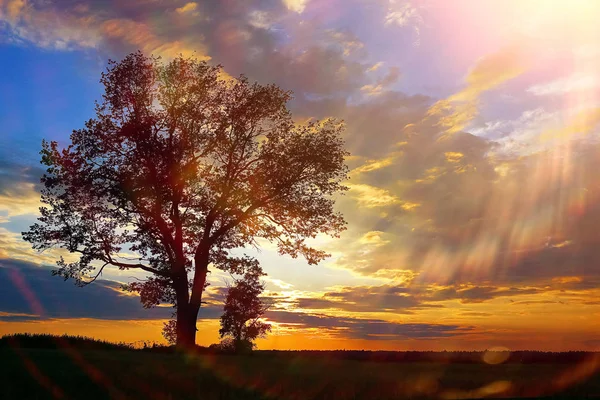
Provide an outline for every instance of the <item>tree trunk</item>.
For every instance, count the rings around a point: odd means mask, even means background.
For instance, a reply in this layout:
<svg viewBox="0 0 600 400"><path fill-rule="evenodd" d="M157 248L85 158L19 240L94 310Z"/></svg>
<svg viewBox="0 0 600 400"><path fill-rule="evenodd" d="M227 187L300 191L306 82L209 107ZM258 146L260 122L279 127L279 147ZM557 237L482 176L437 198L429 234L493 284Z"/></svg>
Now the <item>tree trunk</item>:
<svg viewBox="0 0 600 400"><path fill-rule="evenodd" d="M187 276L185 280L185 285L180 284L175 287L177 298L177 347L185 349L190 349L195 347L196 330L196 323L198 314L202 301L201 301L208 269L208 249L195 257L195 271L191 296L189 296L187 281Z"/></svg>
<svg viewBox="0 0 600 400"><path fill-rule="evenodd" d="M196 331L196 323L198 311L187 305L181 308L178 304L176 328L177 334L177 347L186 350L191 349L195 347Z"/></svg>
<svg viewBox="0 0 600 400"><path fill-rule="evenodd" d="M177 322L176 320L177 347L186 350L195 348L196 330L196 323L198 314L202 301L201 301L208 270L208 249L195 257L195 272L193 280L191 297L188 290L187 274L174 280L174 288L176 293L177 303Z"/></svg>
<svg viewBox="0 0 600 400"><path fill-rule="evenodd" d="M188 350L194 348L195 344L196 328L196 322L198 310L189 304L189 296L187 276L183 268L184 272L174 278L173 285L176 295L176 304L177 308L176 315L176 346L184 350Z"/></svg>
<svg viewBox="0 0 600 400"><path fill-rule="evenodd" d="M188 277L184 267L179 268L180 273L175 276L173 280L173 289L175 290L177 311L176 330L176 347L186 350L195 348L196 330L196 323L198 314L202 301L201 301L207 274L209 261L208 254L209 249L206 247L202 247L195 257L195 271L192 284L192 292L190 297L188 282Z"/></svg>

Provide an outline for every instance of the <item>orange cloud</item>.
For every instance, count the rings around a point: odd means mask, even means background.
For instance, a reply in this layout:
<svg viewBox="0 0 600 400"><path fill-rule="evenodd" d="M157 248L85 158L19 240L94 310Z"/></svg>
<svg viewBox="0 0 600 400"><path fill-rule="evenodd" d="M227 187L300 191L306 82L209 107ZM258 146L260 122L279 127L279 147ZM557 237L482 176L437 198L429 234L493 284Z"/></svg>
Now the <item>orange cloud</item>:
<svg viewBox="0 0 600 400"><path fill-rule="evenodd" d="M21 13L27 4L25 0L9 0L6 6L8 16L11 20L15 20Z"/></svg>
<svg viewBox="0 0 600 400"><path fill-rule="evenodd" d="M171 58L181 54L188 56L193 55L202 59L208 59L205 46L195 37L193 43L183 40L169 40L158 33L153 24L125 18L112 18L106 19L105 13L92 11L89 7L79 5L69 9L40 8L26 0L11 0L4 4L0 3L0 21L4 20L8 25L13 36L41 47L62 50L70 50L76 48L97 48L107 45L106 41L119 41L124 45L139 49L147 53ZM195 14L198 3L190 2L175 10L178 14L187 13Z"/></svg>
<svg viewBox="0 0 600 400"><path fill-rule="evenodd" d="M185 44L180 41L176 41L166 42L155 34L149 25L131 20L125 19L111 19L102 23L101 30L105 37L115 39L119 39L136 47L148 54L152 54L170 58L180 55L189 56L194 56L201 59L209 59L211 58L203 54L203 48L199 45L192 47Z"/></svg>
<svg viewBox="0 0 600 400"><path fill-rule="evenodd" d="M177 7L175 11L180 14L190 13L194 13L197 9L199 5L195 2L189 2L184 5L184 6L178 8Z"/></svg>

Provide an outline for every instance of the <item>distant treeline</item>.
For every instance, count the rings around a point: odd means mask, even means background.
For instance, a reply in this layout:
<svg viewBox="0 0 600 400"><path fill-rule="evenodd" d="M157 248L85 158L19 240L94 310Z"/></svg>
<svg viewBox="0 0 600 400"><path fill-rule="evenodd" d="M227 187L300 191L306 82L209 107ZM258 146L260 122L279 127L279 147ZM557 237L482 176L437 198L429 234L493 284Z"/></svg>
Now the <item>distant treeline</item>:
<svg viewBox="0 0 600 400"><path fill-rule="evenodd" d="M595 358L600 358L600 352L571 351L567 352L522 351L400 351L336 350L332 351L306 350L257 350L252 352L252 357L281 357L318 358L378 362L411 363L443 363L454 364L458 363L473 364L499 363L533 364L537 363L560 364L580 363ZM165 353L175 352L175 347L143 342L137 344L117 343L108 342L86 337L65 335L59 336L44 334L17 334L0 337L0 350L13 347L40 349L58 349L71 348L85 350L120 350ZM202 354L217 354L223 353L212 347L197 346L197 353Z"/></svg>

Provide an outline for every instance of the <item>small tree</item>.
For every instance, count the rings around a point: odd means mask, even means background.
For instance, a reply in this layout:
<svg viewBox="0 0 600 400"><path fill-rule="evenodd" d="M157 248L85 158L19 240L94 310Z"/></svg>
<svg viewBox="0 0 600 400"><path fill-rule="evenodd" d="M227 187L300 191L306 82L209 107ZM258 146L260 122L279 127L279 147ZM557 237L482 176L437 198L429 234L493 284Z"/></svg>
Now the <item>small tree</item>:
<svg viewBox="0 0 600 400"><path fill-rule="evenodd" d="M174 345L177 343L176 322L175 318L163 323L162 335L165 339L169 345Z"/></svg>
<svg viewBox="0 0 600 400"><path fill-rule="evenodd" d="M133 284L129 288L140 293L143 304L148 307L166 302L176 305L176 333L178 346L191 346L195 344L196 322L210 265L233 272L255 262L251 257L233 257L230 250L258 245L258 237L276 243L280 254L305 257L309 264L315 264L327 257L326 253L310 247L305 240L321 233L336 236L346 227L343 217L334 211L334 195L346 189L342 183L347 178L346 155L341 137L342 125L334 121L314 122L301 126L294 124L286 105L291 95L275 86L253 84L243 77L229 81L220 79L222 69L190 58L179 57L166 64L137 52L117 63L112 61L100 80L105 89L101 102L96 105L96 117L86 122L84 128L73 131L70 144L64 149L55 142L43 142L41 155L47 170L43 178L41 218L24 236L38 251L58 246L79 255L77 262L69 263L61 258L55 273L84 285L96 279L108 264L123 269L139 269L152 275L145 282Z"/></svg>
<svg viewBox="0 0 600 400"><path fill-rule="evenodd" d="M264 337L267 333L271 331L271 325L260 321L261 318L267 310L269 305L259 297L264 290L264 284L260 282L260 277L264 275L258 266L245 273L242 279L237 279L233 285L229 286L224 307L224 313L220 318L221 327L219 331L221 338L228 336L233 339L234 349L238 352L255 348L254 340L260 337Z"/></svg>

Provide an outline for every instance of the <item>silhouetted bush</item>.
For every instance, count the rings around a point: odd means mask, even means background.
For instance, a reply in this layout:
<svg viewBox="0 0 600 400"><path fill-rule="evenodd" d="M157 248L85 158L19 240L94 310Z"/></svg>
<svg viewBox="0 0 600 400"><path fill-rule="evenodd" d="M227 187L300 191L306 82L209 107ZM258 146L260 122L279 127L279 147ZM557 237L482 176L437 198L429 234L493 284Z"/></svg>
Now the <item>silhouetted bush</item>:
<svg viewBox="0 0 600 400"><path fill-rule="evenodd" d="M25 334L16 334L0 337L0 348L15 347L37 349L58 349L66 347L72 347L80 349L95 350L132 350L135 348L130 344L122 343L114 343L91 338L82 336L77 336L65 335L59 336L47 334Z"/></svg>

